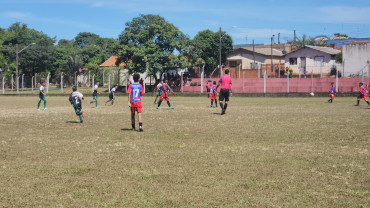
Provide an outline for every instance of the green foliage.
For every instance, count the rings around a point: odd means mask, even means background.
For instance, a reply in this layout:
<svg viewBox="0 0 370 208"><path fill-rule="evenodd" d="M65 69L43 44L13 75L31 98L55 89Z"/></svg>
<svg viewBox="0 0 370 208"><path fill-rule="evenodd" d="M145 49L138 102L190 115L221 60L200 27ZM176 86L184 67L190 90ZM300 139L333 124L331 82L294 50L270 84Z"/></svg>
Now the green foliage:
<svg viewBox="0 0 370 208"><path fill-rule="evenodd" d="M205 73L209 75L214 69L214 68L218 66L219 60L219 47L220 37L219 39L220 32L214 32L210 30L199 31L192 41L193 48L192 49L192 63L197 66L201 66L205 65ZM231 36L225 32L221 32L221 38L222 42L221 47L221 62L224 63L226 62L227 54L233 50L232 41Z"/></svg>
<svg viewBox="0 0 370 208"><path fill-rule="evenodd" d="M121 62L125 62L130 74L137 72L141 73L146 71L150 75L154 76L158 80L157 74L163 75L161 74L172 68L179 67L187 67L191 64L185 56L188 55L189 47L187 46L188 42L188 38L175 26L165 21L166 20L158 15L140 15L140 17L135 18L126 23L126 27L119 37L119 46L117 52L120 57L118 61Z"/></svg>
<svg viewBox="0 0 370 208"><path fill-rule="evenodd" d="M334 36L337 37L348 37L348 35L339 33L334 33Z"/></svg>
<svg viewBox="0 0 370 208"><path fill-rule="evenodd" d="M342 50L340 53L336 54L335 58L335 62L340 63L342 63L342 55L343 57Z"/></svg>
<svg viewBox="0 0 370 208"><path fill-rule="evenodd" d="M290 75L288 76L291 78L293 74L293 69L289 67L286 67L285 72L285 73Z"/></svg>
<svg viewBox="0 0 370 208"><path fill-rule="evenodd" d="M321 41L317 41L313 38L314 37L308 36L304 34L302 37L303 38L295 37L297 38L293 41L292 46L295 49L293 50L297 50L306 46L306 45L317 46L328 46Z"/></svg>

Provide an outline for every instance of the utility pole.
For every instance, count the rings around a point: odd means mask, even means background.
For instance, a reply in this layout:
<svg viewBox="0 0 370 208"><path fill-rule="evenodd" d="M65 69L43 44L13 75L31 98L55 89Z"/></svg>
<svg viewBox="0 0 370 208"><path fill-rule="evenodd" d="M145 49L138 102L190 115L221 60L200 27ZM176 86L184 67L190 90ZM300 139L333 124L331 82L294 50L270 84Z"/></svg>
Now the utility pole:
<svg viewBox="0 0 370 208"><path fill-rule="evenodd" d="M221 61L221 48L222 44L221 37L221 33L222 31L220 26L219 35L219 64L220 74L220 78L222 76L222 72Z"/></svg>
<svg viewBox="0 0 370 208"><path fill-rule="evenodd" d="M271 38L271 72L273 72L273 67L274 69L273 64L273 49L272 48L273 44L274 34Z"/></svg>

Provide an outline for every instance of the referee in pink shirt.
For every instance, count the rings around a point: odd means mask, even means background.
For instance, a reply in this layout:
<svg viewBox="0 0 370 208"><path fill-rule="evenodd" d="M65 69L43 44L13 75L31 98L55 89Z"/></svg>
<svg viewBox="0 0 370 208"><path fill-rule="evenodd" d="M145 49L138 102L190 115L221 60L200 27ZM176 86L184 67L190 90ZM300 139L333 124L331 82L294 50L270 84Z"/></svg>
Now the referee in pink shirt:
<svg viewBox="0 0 370 208"><path fill-rule="evenodd" d="M219 96L219 102L220 106L222 109L221 115L224 115L227 108L228 103L229 99L229 96L232 96L232 80L230 76L227 74L229 74L229 70L227 68L225 71L225 75L221 76L221 77L217 86L216 89L216 91L221 84L221 88ZM223 105L223 101L225 100L225 105Z"/></svg>

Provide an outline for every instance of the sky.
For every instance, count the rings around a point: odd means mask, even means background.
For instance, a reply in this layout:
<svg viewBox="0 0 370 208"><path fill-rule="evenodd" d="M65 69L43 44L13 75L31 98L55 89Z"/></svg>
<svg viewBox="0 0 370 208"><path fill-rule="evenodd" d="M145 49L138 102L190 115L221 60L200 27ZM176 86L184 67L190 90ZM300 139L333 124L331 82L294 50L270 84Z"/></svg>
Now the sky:
<svg viewBox="0 0 370 208"><path fill-rule="evenodd" d="M200 31L208 29L217 32L219 28L231 35L234 44L251 44L253 40L257 43L270 44L272 34L276 36L276 43L278 33L281 33L281 43L292 39L295 29L298 38L305 34L314 37L321 35L331 36L335 33L346 34L351 37L370 37L370 0L248 0L0 0L0 28L7 28L15 22L26 23L28 27L44 33L50 37L54 37L58 40L63 39L72 40L79 32L91 32L105 38L118 38L119 34L125 29L125 23L142 14L154 14L162 16L168 22L173 24L192 39Z"/></svg>

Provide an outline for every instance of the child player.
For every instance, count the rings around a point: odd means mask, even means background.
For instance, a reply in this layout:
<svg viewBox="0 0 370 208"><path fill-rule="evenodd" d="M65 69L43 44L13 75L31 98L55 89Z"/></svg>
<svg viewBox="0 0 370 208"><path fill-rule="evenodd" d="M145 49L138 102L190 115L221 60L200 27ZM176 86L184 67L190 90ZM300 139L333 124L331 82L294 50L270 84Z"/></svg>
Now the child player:
<svg viewBox="0 0 370 208"><path fill-rule="evenodd" d="M111 104L112 106L115 100L115 92L118 87L117 85L114 85L109 94L109 100L105 102L105 105L110 102L112 102Z"/></svg>
<svg viewBox="0 0 370 208"><path fill-rule="evenodd" d="M139 130L142 131L143 131L142 124L142 119L141 115L142 109L142 104L141 97L144 93L143 88L141 84L139 84L140 75L138 74L134 74L133 79L134 79L134 83L129 85L127 92L128 94L128 106L130 107L131 111L132 130L135 130L135 111L137 112L139 121Z"/></svg>
<svg viewBox="0 0 370 208"><path fill-rule="evenodd" d="M329 90L329 95L330 99L328 101L329 103L333 103L332 102L335 97L335 87L333 81L331 84L330 92Z"/></svg>
<svg viewBox="0 0 370 208"><path fill-rule="evenodd" d="M161 88L163 84L163 80L159 80L161 81L157 84L155 92L156 92L156 97L154 103L155 105L157 100L157 99L160 95L160 88Z"/></svg>
<svg viewBox="0 0 370 208"><path fill-rule="evenodd" d="M82 94L81 93L77 91L77 87L75 86L72 87L73 92L70 95L69 100L72 105L73 105L76 115L79 116L80 120L80 123L83 123L83 119L85 116L84 112L82 111L81 100L81 99L83 100L84 99Z"/></svg>
<svg viewBox="0 0 370 208"><path fill-rule="evenodd" d="M161 95L160 100L158 103L157 109L161 110L160 106L164 98L166 100L170 110L175 108L171 107L168 96L168 91L171 91L173 93L172 89L169 87L167 83L168 81L169 80L165 79L165 84L164 82L160 90Z"/></svg>
<svg viewBox="0 0 370 208"><path fill-rule="evenodd" d="M357 98L357 102L356 106L359 106L360 100L363 99L365 100L365 103L366 101L369 106L370 104L368 100L367 102L367 95L366 90L363 86L363 84L361 81L359 84L360 90L360 94Z"/></svg>
<svg viewBox="0 0 370 208"><path fill-rule="evenodd" d="M46 93L44 92L45 82L42 82L42 86L40 87L39 100L37 110L39 111L40 109L39 108L42 100L44 103L44 110L47 110L46 105Z"/></svg>
<svg viewBox="0 0 370 208"><path fill-rule="evenodd" d="M99 82L96 82L96 85L94 86L93 97L93 101L89 101L88 103L90 106L90 104L95 102L96 103L95 108L99 107L98 106L98 99L97 101L98 97L98 93L99 95L98 90Z"/></svg>
<svg viewBox="0 0 370 208"><path fill-rule="evenodd" d="M211 106L212 108L214 107L213 104L214 100L215 102L215 106L217 109L217 98L216 85L216 81L213 81L213 83L210 87L209 98L210 96L211 102Z"/></svg>

